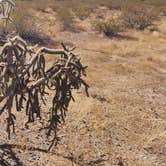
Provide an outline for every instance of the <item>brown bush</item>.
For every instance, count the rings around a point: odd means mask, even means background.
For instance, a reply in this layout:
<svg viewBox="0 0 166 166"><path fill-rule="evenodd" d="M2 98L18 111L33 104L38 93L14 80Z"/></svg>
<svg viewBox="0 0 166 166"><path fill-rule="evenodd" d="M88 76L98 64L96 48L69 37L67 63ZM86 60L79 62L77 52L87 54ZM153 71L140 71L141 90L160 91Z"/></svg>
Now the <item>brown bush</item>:
<svg viewBox="0 0 166 166"><path fill-rule="evenodd" d="M143 30L149 26L153 25L153 21L157 18L158 14L157 11L154 10L154 8L148 8L145 6L139 7L136 5L132 5L134 6L129 6L126 8L122 10L122 19L124 23L124 25L128 28L136 29L141 30Z"/></svg>
<svg viewBox="0 0 166 166"><path fill-rule="evenodd" d="M110 37L114 37L118 35L118 33L124 30L124 27L121 21L116 19L111 19L107 20L99 20L94 23L95 30L96 30L101 33L102 33L107 36Z"/></svg>

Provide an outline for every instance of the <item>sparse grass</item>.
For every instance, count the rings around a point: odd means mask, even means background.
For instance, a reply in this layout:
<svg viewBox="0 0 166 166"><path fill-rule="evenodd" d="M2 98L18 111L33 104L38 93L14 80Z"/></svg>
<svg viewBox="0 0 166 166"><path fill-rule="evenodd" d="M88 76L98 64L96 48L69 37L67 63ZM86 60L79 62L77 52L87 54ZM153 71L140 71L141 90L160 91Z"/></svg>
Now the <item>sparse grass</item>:
<svg viewBox="0 0 166 166"><path fill-rule="evenodd" d="M47 2L44 0L36 0L30 1L26 0L22 1L21 0L17 0L17 5L18 5L20 9L25 10L25 6L30 12L31 9L41 11L49 7L53 9L57 14L57 16L62 25L63 30L74 30L74 18L76 17L80 19L81 20L83 20L89 17L89 16L92 12L94 8L101 6L106 6L111 9L115 8L122 11L122 15L125 25L129 28L141 29L141 30L147 27L152 24L154 19L157 15L156 13L158 13L164 11L164 7L166 10L166 1L164 0L143 0L145 1L139 0L103 0L83 0L85 1L79 0L48 0ZM108 23L103 23L105 24L104 29L107 29L106 31L110 31L108 29L112 29L111 32L112 33L117 25L113 27L112 23L108 25ZM150 10L153 8L155 10ZM117 32L120 29L118 28ZM156 11L158 12L153 12ZM103 30L103 25L102 28ZM106 33L107 36L107 32Z"/></svg>
<svg viewBox="0 0 166 166"><path fill-rule="evenodd" d="M16 10L14 14L15 25L9 24L9 31L15 31L21 35L27 38L34 37L34 34L37 38L40 36L45 36L43 35L36 35L42 32L38 29L40 29L35 22L36 22L35 18L33 17L34 11L39 11L43 12L47 7L52 8L55 13L55 17L59 20L62 26L62 30L77 31L75 24L75 18L79 18L81 20L87 19L94 10L96 8L100 6L107 6L111 10L115 8L116 9L122 12L122 19L124 24L125 25L120 24L114 19L107 20L102 20L96 21L95 26L96 30L103 33L107 36L111 37L116 36L122 29L122 25L124 28L124 25L128 28L138 29L142 30L151 25L152 25L154 20L160 12L164 11L164 7L166 10L166 0L143 0L145 1L137 0L96 0L70 0L72 1L66 0L48 0L47 2L44 0L35 0L31 1L27 0L21 1L23 0L16 0ZM56 22L52 23L56 25Z"/></svg>
<svg viewBox="0 0 166 166"><path fill-rule="evenodd" d="M155 7L157 9L166 9L166 1L164 0L69 0L46 0L48 1L42 0L17 0L16 3L19 4L24 4L28 7L32 8L35 10L43 10L44 8L51 7L55 9L56 10L60 7L68 8L72 9L75 8L79 8L77 9L84 7L94 8L98 6L107 6L111 8L123 8L125 4L127 6L128 6L132 3L135 7L139 7L141 5L146 5Z"/></svg>

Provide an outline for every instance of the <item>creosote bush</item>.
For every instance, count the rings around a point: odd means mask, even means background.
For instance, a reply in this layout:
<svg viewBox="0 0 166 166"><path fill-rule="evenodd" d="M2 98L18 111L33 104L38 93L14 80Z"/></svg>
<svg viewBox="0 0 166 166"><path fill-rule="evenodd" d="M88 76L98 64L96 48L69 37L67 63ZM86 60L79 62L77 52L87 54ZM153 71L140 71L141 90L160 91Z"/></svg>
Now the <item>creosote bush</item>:
<svg viewBox="0 0 166 166"><path fill-rule="evenodd" d="M140 30L143 30L148 27L152 25L153 25L154 20L157 19L159 13L153 8L152 8L145 6L141 6L141 7L136 5L133 5L125 7L122 11L121 18L123 21L123 22L127 29L128 28Z"/></svg>
<svg viewBox="0 0 166 166"><path fill-rule="evenodd" d="M107 36L109 37L113 37L117 36L119 32L123 31L124 28L120 20L114 19L110 19L108 20L99 20L94 23L94 26L95 30L96 30L101 33L102 33Z"/></svg>

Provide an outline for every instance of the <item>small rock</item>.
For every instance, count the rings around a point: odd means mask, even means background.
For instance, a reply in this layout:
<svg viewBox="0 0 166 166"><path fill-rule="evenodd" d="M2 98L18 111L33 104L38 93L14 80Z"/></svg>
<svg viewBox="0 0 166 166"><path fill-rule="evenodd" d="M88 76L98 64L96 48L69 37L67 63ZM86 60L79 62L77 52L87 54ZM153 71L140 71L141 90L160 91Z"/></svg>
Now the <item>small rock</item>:
<svg viewBox="0 0 166 166"><path fill-rule="evenodd" d="M159 36L159 32L155 31L153 31L152 34L153 36L158 37Z"/></svg>
<svg viewBox="0 0 166 166"><path fill-rule="evenodd" d="M47 13L52 14L54 12L52 8L49 7L45 9L44 12Z"/></svg>

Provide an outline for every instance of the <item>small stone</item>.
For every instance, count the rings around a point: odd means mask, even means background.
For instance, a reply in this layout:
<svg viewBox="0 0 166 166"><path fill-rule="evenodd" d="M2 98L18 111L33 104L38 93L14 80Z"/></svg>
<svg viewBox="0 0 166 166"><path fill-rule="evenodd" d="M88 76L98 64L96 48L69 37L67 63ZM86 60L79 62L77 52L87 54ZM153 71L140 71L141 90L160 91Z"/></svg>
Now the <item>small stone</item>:
<svg viewBox="0 0 166 166"><path fill-rule="evenodd" d="M159 32L155 31L153 31L152 34L153 36L158 37L159 36Z"/></svg>
<svg viewBox="0 0 166 166"><path fill-rule="evenodd" d="M48 9L47 7L44 11L45 13L49 13L50 14L54 12L53 9L48 7Z"/></svg>

